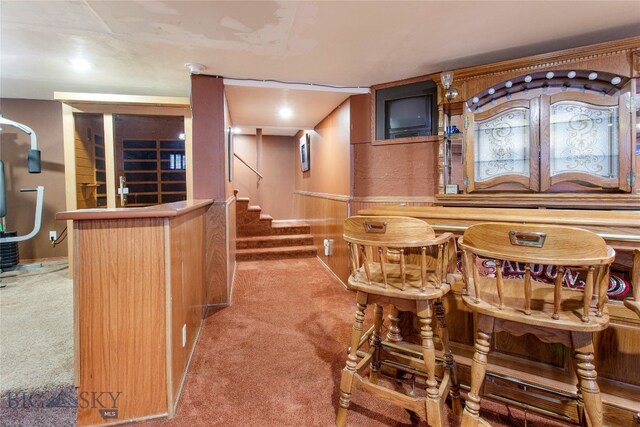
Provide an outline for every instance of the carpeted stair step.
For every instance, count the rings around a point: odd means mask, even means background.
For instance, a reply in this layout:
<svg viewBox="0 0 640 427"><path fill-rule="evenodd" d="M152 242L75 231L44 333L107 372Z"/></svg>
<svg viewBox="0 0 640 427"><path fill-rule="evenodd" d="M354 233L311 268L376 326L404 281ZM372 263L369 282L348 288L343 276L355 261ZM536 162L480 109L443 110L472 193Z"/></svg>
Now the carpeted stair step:
<svg viewBox="0 0 640 427"><path fill-rule="evenodd" d="M279 247L302 246L313 245L313 237L309 234L300 234L296 235L283 235L259 236L241 237L236 240L236 249L247 249L268 248Z"/></svg>
<svg viewBox="0 0 640 427"><path fill-rule="evenodd" d="M311 233L310 227L307 223L300 221L274 221L271 223L272 231L271 229L273 235L286 235L309 234Z"/></svg>
<svg viewBox="0 0 640 427"><path fill-rule="evenodd" d="M237 237L266 236L271 235L272 223L273 218L270 215L257 212L247 212L242 219L237 219ZM299 235L304 233L295 233Z"/></svg>
<svg viewBox="0 0 640 427"><path fill-rule="evenodd" d="M300 258L317 257L317 250L315 246L311 245L305 245L303 246L277 247L250 249L238 249L236 252L236 261L269 260L295 258Z"/></svg>

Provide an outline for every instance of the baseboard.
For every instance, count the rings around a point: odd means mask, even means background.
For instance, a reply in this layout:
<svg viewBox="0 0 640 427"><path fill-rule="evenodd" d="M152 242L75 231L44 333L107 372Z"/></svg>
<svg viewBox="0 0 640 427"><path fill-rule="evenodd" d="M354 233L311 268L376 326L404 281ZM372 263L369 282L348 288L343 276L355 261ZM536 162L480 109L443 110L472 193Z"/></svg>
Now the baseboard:
<svg viewBox="0 0 640 427"><path fill-rule="evenodd" d="M196 336L191 349L180 383L179 387L174 399L173 416L175 416L177 411L178 403L179 403L186 379L194 353L199 341L199 339L204 322L204 318L200 320L200 324L197 331Z"/></svg>
<svg viewBox="0 0 640 427"><path fill-rule="evenodd" d="M335 272L326 264L322 258L318 257L316 257L318 260L335 278L337 280L341 283L344 288L348 290L349 289L348 287L339 276L337 276Z"/></svg>

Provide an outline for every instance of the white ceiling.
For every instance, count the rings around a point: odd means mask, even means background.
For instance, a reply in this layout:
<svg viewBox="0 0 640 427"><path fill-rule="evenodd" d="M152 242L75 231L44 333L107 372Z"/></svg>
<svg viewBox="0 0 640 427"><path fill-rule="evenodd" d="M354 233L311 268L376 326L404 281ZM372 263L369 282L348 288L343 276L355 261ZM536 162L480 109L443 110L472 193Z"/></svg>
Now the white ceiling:
<svg viewBox="0 0 640 427"><path fill-rule="evenodd" d="M270 79L350 86L366 86L456 68L535 54L640 34L640 1L338 1L50 1L38 2L1 0L0 5L0 97L52 99L54 91L183 96L189 96L190 82L184 63L195 62L206 66L205 73L234 78ZM310 128L347 96L315 91L280 91L234 87L226 89L234 125L293 128ZM288 101L295 112L314 110L313 114L283 122L274 113L281 101ZM67 61L74 57L86 58L94 67L85 73L73 71Z"/></svg>

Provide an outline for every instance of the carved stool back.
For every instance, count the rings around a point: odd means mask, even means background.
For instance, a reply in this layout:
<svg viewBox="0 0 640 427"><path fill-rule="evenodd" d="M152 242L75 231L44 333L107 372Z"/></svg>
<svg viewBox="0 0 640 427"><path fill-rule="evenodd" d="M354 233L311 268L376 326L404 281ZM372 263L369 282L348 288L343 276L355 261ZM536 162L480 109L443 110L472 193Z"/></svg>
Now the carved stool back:
<svg viewBox="0 0 640 427"><path fill-rule="evenodd" d="M640 249L635 249L633 253L632 273L631 274L632 288L633 296L629 298L625 299L624 303L626 307L635 312L640 317Z"/></svg>
<svg viewBox="0 0 640 427"><path fill-rule="evenodd" d="M594 356L592 333L606 328L610 322L606 306L609 278L609 267L615 256L614 250L605 243L603 239L590 231L569 227L546 225L525 225L498 223L485 223L469 227L458 241L463 253L463 268L467 294L463 298L465 305L478 314L477 334L471 374L471 386L463 416L463 426L476 426L481 420L479 416L480 400L479 392L485 376L492 333L502 331L518 336L529 332L544 342L562 344L574 350L574 360L578 378L578 401L582 422L594 426L602 426L602 405L593 362ZM533 280L530 264L542 264L556 270L554 283L544 283ZM570 270L582 272L585 279L583 291L563 287L563 278ZM524 275L520 277L504 277L503 266L506 262L524 264Z"/></svg>
<svg viewBox="0 0 640 427"><path fill-rule="evenodd" d="M448 275L455 271L456 259L455 239L449 232L438 237L427 223L418 219L402 217L374 217L354 216L344 222L344 239L348 242L351 273L348 282L349 288L357 293L355 318L348 358L342 374L340 386L341 392L336 424L344 427L351 398L354 387L390 401L412 411L433 426L442 426L444 421L444 401L451 390L454 412L460 413L461 409L455 365L450 351L444 311L441 299L449 290ZM378 382L384 365L399 373L408 373L426 379L426 396L416 397L385 387ZM398 311L410 311L417 315L421 328L421 346L411 348L409 343L404 342L398 326ZM437 328L442 350L443 366L437 366L433 327L433 318L437 318ZM373 325L367 332L363 333L364 312L368 304L375 304ZM381 336L384 306L391 306L389 332L385 341ZM371 343L367 352L361 349L370 337ZM442 367L442 380L438 383L436 371Z"/></svg>

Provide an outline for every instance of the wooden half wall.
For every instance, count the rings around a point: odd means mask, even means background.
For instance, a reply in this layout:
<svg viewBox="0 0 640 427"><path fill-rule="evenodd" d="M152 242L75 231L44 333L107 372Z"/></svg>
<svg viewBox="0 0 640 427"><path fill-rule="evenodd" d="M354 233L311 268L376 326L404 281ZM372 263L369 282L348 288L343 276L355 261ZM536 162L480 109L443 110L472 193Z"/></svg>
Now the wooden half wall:
<svg viewBox="0 0 640 427"><path fill-rule="evenodd" d="M83 210L58 213L57 219L74 221L75 258L74 271L74 323L76 383L78 388L78 425L96 425L173 415L186 377L188 365L196 343L206 308L205 257L205 216L211 200L181 202L144 208ZM84 404L95 393L110 394L109 407ZM106 417L100 409L111 410L112 417Z"/></svg>
<svg viewBox="0 0 640 427"><path fill-rule="evenodd" d="M225 201L216 201L209 208L206 215L206 271L205 278L207 290L206 300L208 305L226 305L231 303L231 290L235 274L236 228L236 197L231 197Z"/></svg>
<svg viewBox="0 0 640 427"><path fill-rule="evenodd" d="M343 222L349 215L349 197L322 193L315 193L297 190L294 194L294 209L297 217L302 219L310 225L312 235L318 252L318 256L334 273L345 284L349 275L347 246L343 239ZM333 239L333 255L325 256L324 245L324 239Z"/></svg>
<svg viewBox="0 0 640 427"><path fill-rule="evenodd" d="M347 246L343 238L343 224L346 218L351 215L356 215L358 211L365 209L371 209L384 206L433 206L433 197L354 197L332 194L311 192L298 190L294 194L294 209L296 216L309 224L320 260L326 264L344 284L347 280L349 275L348 256ZM332 239L334 243L333 254L329 256L325 255L324 244L324 239Z"/></svg>

